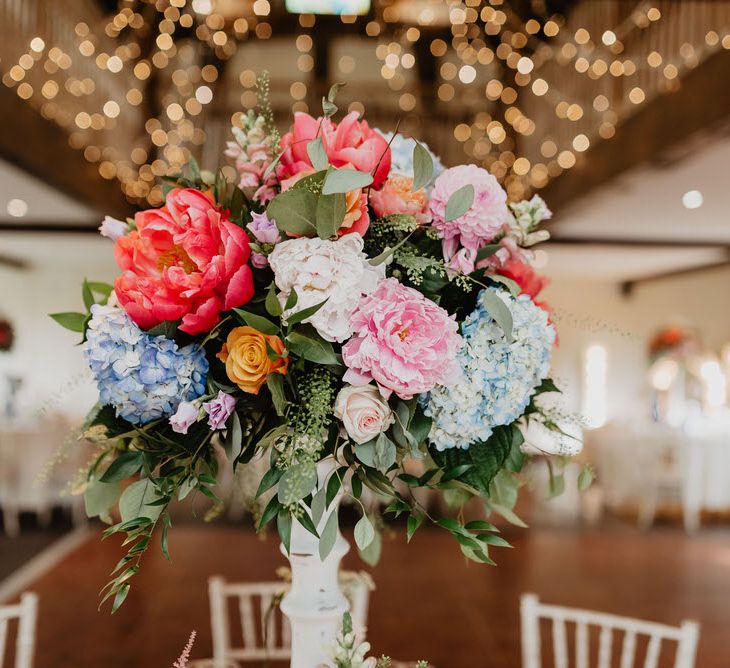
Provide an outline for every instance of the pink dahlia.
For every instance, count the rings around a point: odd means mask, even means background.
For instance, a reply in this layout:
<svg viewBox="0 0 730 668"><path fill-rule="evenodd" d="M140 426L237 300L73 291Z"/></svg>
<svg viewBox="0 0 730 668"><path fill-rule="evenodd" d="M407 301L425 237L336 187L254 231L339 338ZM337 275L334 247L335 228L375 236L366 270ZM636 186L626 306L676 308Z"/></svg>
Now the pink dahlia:
<svg viewBox="0 0 730 668"><path fill-rule="evenodd" d="M349 323L354 336L343 346L342 355L348 369L343 380L353 385L364 385L372 380L376 382L382 394L387 397L394 391L401 399L409 399L415 395L429 391L437 385L450 385L458 380L460 371L456 356L462 345L456 321L443 309L416 290L403 285L393 278L382 280L375 291L362 298Z"/></svg>
<svg viewBox="0 0 730 668"><path fill-rule="evenodd" d="M277 171L280 179L288 178L306 170L312 170L313 166L307 152L307 144L320 135L331 166L342 167L349 164L359 171L373 173L373 189L379 188L389 174L391 163L391 154L387 141L364 121L359 121L357 111L346 115L338 125L328 118L315 118L303 112L296 112L294 123L290 132L283 136L279 146L284 151Z"/></svg>
<svg viewBox="0 0 730 668"><path fill-rule="evenodd" d="M457 239L463 247L476 250L493 239L509 219L509 213L506 201L507 195L495 177L487 171L474 165L463 165L447 169L437 178L430 196L430 206L433 219L433 225L440 233L442 239ZM445 221L446 206L452 194L467 184L471 184L474 189L474 199L472 205L462 216L450 221Z"/></svg>
<svg viewBox="0 0 730 668"><path fill-rule="evenodd" d="M138 212L135 217L136 230L116 240L115 258L123 273L115 280L115 291L121 305L135 322L145 330L165 321L183 320L179 329L191 335L209 331L218 323L221 311L244 305L252 298L254 290L251 268L247 264L250 253L248 236L243 229L229 220L227 212L219 210L209 196L195 189L174 189L167 195L165 207Z"/></svg>

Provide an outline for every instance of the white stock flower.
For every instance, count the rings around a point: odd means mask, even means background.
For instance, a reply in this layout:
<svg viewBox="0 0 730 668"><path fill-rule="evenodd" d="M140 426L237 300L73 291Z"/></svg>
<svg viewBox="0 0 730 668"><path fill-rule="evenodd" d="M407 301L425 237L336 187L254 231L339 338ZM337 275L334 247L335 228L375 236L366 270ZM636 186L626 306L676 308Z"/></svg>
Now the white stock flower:
<svg viewBox="0 0 730 668"><path fill-rule="evenodd" d="M335 401L334 408L334 416L341 421L349 437L358 444L366 443L386 430L394 421L394 417L389 405L382 397L377 388L373 385L359 386L347 385L341 389Z"/></svg>
<svg viewBox="0 0 730 668"><path fill-rule="evenodd" d="M371 266L363 250L363 241L360 235L352 233L333 241L316 238L297 238L278 243L269 257L269 263L275 275L275 282L280 291L278 297L283 307L292 290L296 291L298 299L296 305L282 314L283 321L292 314L327 300L323 307L302 322L310 323L325 340L343 342L352 336L349 321L362 296L372 292L385 275L385 265Z"/></svg>

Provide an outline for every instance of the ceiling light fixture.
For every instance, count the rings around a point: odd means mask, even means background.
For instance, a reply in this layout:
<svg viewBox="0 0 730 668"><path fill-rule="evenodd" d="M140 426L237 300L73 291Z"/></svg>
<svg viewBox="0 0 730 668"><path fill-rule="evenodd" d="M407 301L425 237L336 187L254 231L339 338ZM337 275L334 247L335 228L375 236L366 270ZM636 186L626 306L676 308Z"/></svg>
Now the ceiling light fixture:
<svg viewBox="0 0 730 668"><path fill-rule="evenodd" d="M682 202L685 208L690 209L696 209L702 206L704 200L703 196L701 192L697 190L691 190L683 194L682 198Z"/></svg>
<svg viewBox="0 0 730 668"><path fill-rule="evenodd" d="M28 204L24 200L15 198L8 201L6 209L8 214L13 217L22 218L27 214L28 210Z"/></svg>

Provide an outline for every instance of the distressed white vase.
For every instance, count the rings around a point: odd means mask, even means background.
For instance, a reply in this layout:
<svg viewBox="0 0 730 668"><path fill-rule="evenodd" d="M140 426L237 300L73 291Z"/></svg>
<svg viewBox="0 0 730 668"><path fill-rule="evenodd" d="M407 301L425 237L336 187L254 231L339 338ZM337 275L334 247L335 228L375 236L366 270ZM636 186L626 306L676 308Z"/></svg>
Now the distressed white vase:
<svg viewBox="0 0 730 668"><path fill-rule="evenodd" d="M291 668L315 668L322 665L330 667L334 666L332 658L343 615L349 608L349 604L338 583L338 576L341 559L349 550L349 545L338 530L334 547L323 562L319 555L319 540L295 519L292 524L289 555L282 544L281 551L290 561L292 581L290 589L281 601L280 608L291 624ZM318 469L319 486L324 485L330 472L337 468L333 457L319 462ZM331 514L337 513L342 495L341 490L321 519L317 527L320 534Z"/></svg>

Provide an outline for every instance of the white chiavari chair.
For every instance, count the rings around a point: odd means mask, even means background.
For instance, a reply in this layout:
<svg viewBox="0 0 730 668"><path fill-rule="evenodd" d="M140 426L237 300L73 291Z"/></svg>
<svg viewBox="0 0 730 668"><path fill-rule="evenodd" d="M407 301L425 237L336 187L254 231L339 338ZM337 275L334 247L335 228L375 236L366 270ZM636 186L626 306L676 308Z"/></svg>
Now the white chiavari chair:
<svg viewBox="0 0 730 668"><path fill-rule="evenodd" d="M575 625L574 651L575 657L573 665L577 668L589 668L590 644L590 627L599 627L597 668L610 668L615 665L613 658L614 635L623 635L620 651L620 668L638 668L636 662L638 640L643 636L646 640L643 668L658 668L663 642L676 643L673 668L693 668L700 627L696 622L684 621L677 627L604 613L541 603L536 594L524 594L521 598L521 622L522 668L542 668L540 619L551 620L553 662L554 668L569 668L568 624Z"/></svg>
<svg viewBox="0 0 730 668"><path fill-rule="evenodd" d="M32 668L34 655L36 626L38 603L38 598L36 594L27 592L22 595L18 604L0 606L0 667L3 666L10 622L17 619L18 623L15 652L15 668Z"/></svg>
<svg viewBox="0 0 730 668"><path fill-rule="evenodd" d="M233 661L248 662L266 660L288 660L291 656L291 629L288 621L281 612L278 604L289 588L289 582L280 582L229 583L219 576L209 578L209 596L213 645L213 660L210 665L216 668L227 668ZM361 640L365 639L370 590L374 588L369 574L341 571L340 576L340 585L350 604L353 628ZM240 618L242 645L236 647L229 608L229 599L234 599L237 613Z"/></svg>

